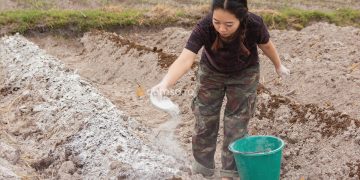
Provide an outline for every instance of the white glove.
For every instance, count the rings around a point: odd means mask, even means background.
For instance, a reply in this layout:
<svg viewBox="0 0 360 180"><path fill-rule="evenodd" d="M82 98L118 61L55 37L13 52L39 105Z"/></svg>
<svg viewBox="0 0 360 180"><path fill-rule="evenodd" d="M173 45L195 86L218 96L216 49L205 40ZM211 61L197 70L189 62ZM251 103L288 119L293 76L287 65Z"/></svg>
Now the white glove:
<svg viewBox="0 0 360 180"><path fill-rule="evenodd" d="M163 83L159 83L159 84L155 86L151 89L150 100L153 105L158 108L167 112L173 116L174 118L180 112L179 109L178 105L172 102L169 98L165 96L167 90L168 90L167 86Z"/></svg>
<svg viewBox="0 0 360 180"><path fill-rule="evenodd" d="M168 87L164 84L166 83L161 82L160 83L151 88L151 95L156 96L160 98L161 98L165 95L168 90Z"/></svg>
<svg viewBox="0 0 360 180"><path fill-rule="evenodd" d="M276 71L278 75L282 78L286 78L285 77L290 75L290 70L284 66L282 65L278 68L276 68Z"/></svg>

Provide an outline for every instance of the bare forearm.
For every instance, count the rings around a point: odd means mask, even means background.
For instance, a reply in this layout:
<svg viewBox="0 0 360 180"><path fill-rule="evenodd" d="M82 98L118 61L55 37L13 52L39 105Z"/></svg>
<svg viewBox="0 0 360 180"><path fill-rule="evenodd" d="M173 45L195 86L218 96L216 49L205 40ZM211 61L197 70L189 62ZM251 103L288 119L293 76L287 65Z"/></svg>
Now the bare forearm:
<svg viewBox="0 0 360 180"><path fill-rule="evenodd" d="M180 63L182 62L177 59L170 67L167 74L164 76L163 81L165 84L166 82L166 86L169 87L175 84L179 78L180 79L191 67L191 65L183 64Z"/></svg>
<svg viewBox="0 0 360 180"><path fill-rule="evenodd" d="M176 59L174 63L170 66L168 71L162 81L166 86L167 87L169 87L175 84L177 81L179 79L190 69L195 59L196 54L193 53L188 50L184 49L180 56Z"/></svg>
<svg viewBox="0 0 360 180"><path fill-rule="evenodd" d="M270 39L269 42L266 44L259 44L259 47L264 53L272 62L274 64L275 68L277 68L281 66L281 62L277 51L274 45Z"/></svg>
<svg viewBox="0 0 360 180"><path fill-rule="evenodd" d="M283 65L282 64L276 49L273 43L272 43L270 39L269 42L265 44L260 44L258 45L259 47L264 53L272 62L274 65L276 71L279 76L282 77L289 76L290 74L290 70Z"/></svg>

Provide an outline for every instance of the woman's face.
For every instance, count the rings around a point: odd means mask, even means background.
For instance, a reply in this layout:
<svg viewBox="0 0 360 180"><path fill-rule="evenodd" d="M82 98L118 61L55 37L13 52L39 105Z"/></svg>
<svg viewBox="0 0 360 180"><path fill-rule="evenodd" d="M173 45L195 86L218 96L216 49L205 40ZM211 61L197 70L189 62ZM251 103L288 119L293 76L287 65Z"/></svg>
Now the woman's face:
<svg viewBox="0 0 360 180"><path fill-rule="evenodd" d="M220 9L215 9L213 12L213 19L212 21L214 26L216 30L220 35L221 36L225 38L229 37L234 33L236 32L240 24L240 22L236 17L236 16L228 11L218 8Z"/></svg>

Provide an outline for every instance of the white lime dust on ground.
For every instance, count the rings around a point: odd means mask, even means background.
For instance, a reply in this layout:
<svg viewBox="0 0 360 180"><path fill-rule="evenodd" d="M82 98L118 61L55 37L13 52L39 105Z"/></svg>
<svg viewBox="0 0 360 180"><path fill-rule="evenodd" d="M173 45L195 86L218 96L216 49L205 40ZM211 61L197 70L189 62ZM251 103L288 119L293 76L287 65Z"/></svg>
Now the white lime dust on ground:
<svg viewBox="0 0 360 180"><path fill-rule="evenodd" d="M150 127L141 124L132 117L127 116L90 84L76 73L66 67L54 57L47 54L37 46L19 35L8 37L3 37L0 42L1 72L1 93L0 103L1 117L0 121L1 127L0 166L0 177L8 179L34 178L47 179L57 178L64 179L84 179L112 178L147 179L177 177L188 174L180 169L186 169L181 160L164 154L146 138L153 133Z"/></svg>

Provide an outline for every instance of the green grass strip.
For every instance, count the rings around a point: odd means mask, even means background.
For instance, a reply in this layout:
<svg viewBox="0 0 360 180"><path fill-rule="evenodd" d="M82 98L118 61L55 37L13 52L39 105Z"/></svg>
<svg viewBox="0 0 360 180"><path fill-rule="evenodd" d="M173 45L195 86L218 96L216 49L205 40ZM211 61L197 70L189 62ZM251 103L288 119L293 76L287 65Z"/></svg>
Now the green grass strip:
<svg viewBox="0 0 360 180"><path fill-rule="evenodd" d="M360 27L360 10L342 9L332 11L324 12L326 11L310 10L288 9L283 9L283 10L272 12L258 12L263 17L265 22L269 27L277 29L284 29L293 28L299 30L309 25L314 22L326 22L335 24L339 26L351 26Z"/></svg>
<svg viewBox="0 0 360 180"><path fill-rule="evenodd" d="M127 9L117 12L113 12L101 10L26 10L6 11L0 13L0 28L5 27L8 33L20 32L21 33L38 28L44 28L49 30L58 29L65 29L70 27L74 30L80 32L85 32L92 28L99 29L106 29L115 27L136 26L152 26L163 25L167 26L176 25L176 22L182 21L186 18L188 25L193 25L199 20L199 16L193 16L184 9L178 9L175 14L166 16L156 17L156 15L150 16L146 10ZM255 12L263 17L265 22L270 28L281 29L295 28L299 30L314 22L323 21L335 24L341 26L351 26L360 27L360 10L342 9L328 12L292 9L283 9L285 10L273 11L261 11Z"/></svg>
<svg viewBox="0 0 360 180"><path fill-rule="evenodd" d="M58 29L71 27L80 32L86 31L92 28L99 29L104 29L114 27L121 27L134 25L137 26L156 24L161 24L173 22L176 20L172 17L164 17L158 20L149 18L146 18L143 11L135 10L127 10L119 12L111 12L99 10L86 10L82 11L68 10L19 10L15 11L0 12L0 26L4 26L6 25L10 27L9 33L19 32L23 33L28 30L35 29L40 27L50 29Z"/></svg>

